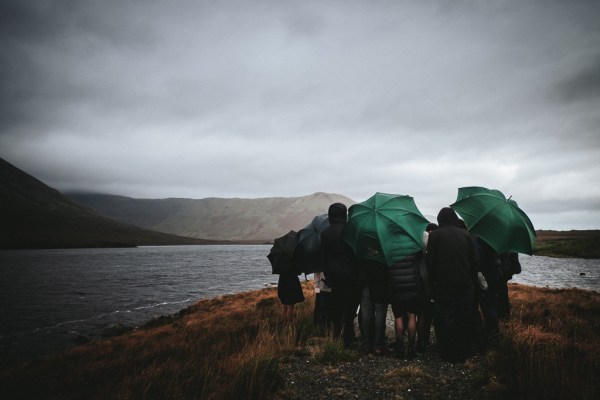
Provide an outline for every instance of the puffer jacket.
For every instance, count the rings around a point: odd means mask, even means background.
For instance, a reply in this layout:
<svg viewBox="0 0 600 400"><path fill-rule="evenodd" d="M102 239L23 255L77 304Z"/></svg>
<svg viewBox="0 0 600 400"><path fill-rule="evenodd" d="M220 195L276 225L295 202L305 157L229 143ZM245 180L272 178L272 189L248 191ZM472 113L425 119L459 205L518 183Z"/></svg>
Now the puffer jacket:
<svg viewBox="0 0 600 400"><path fill-rule="evenodd" d="M422 252L418 252L405 258L389 267L388 272L388 276L386 288L386 296L391 304L395 303L420 300L423 295L425 288L419 270L419 263L423 256Z"/></svg>

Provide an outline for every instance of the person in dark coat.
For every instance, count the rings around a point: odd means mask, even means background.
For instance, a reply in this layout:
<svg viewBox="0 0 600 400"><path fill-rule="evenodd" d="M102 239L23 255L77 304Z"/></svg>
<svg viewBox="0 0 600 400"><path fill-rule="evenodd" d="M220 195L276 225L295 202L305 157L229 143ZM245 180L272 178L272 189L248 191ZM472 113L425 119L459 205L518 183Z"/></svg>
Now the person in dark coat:
<svg viewBox="0 0 600 400"><path fill-rule="evenodd" d="M434 310L434 306L432 300L430 278L423 258L419 265L419 270L424 287L424 292L423 301L418 314L417 315L417 339L416 352L424 352L426 348L430 345L430 333ZM423 235L423 242L424 248L423 253L425 254L428 241L429 233L438 228L438 225L434 223L429 223L427 226Z"/></svg>
<svg viewBox="0 0 600 400"><path fill-rule="evenodd" d="M327 284L332 288L329 300L329 316L332 321L335 335L343 335L345 347L350 347L355 338L354 333L354 321L360 298L360 290L358 282L357 264L354 252L350 246L342 239L342 232L347 220L347 207L341 203L335 203L329 206L328 215L330 225L321 233L321 248L323 259L323 271L327 279Z"/></svg>
<svg viewBox="0 0 600 400"><path fill-rule="evenodd" d="M395 349L397 356L402 357L406 355L407 359L412 359L415 355L415 343L417 328L417 314L422 307L424 295L424 286L419 273L419 264L423 255L421 251L409 256L394 264L388 268L388 275L386 293L388 299L392 307L395 321L396 342ZM405 354L403 343L405 329L408 334L408 350ZM404 320L406 316L406 324Z"/></svg>
<svg viewBox="0 0 600 400"><path fill-rule="evenodd" d="M451 362L462 362L473 353L473 342L474 288L477 281L478 257L473 239L469 233L457 225L458 218L455 212L449 206L441 209L437 217L439 228L429 234L426 257L427 268L433 287L433 298L435 302L434 325L441 358Z"/></svg>
<svg viewBox="0 0 600 400"><path fill-rule="evenodd" d="M481 291L480 302L480 306L483 319L483 336L481 339L481 344L484 348L497 342L499 333L498 318L498 295L501 278L502 280L500 265L500 257L494 249L482 239L477 238L480 250L480 269L487 284L487 289Z"/></svg>
<svg viewBox="0 0 600 400"><path fill-rule="evenodd" d="M507 283L514 276L512 275L521 273L522 268L518 257L518 253L514 252L510 252L508 253L502 253L500 257L502 278L499 283L498 290L498 318L501 320L506 319L510 317L510 306Z"/></svg>
<svg viewBox="0 0 600 400"><path fill-rule="evenodd" d="M369 353L373 352L377 355L382 355L387 353L385 332L388 306L388 301L386 297L387 271L388 267L384 264L373 260L362 260L359 264L359 280L361 284L360 313L362 346L365 352Z"/></svg>

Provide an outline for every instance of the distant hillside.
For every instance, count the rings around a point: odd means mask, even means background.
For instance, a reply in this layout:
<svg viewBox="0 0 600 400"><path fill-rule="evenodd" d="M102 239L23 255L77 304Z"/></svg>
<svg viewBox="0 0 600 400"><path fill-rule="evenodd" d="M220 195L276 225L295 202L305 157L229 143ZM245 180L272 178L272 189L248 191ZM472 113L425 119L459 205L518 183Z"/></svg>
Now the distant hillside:
<svg viewBox="0 0 600 400"><path fill-rule="evenodd" d="M268 242L286 233L291 229L298 230L304 227L317 215L326 213L330 204L340 202L349 207L354 201L344 196L335 194L317 193L305 197L242 199L235 198L177 199L137 199L112 195L81 193L66 193L71 199L114 219L153 230L191 237L221 240L242 241L259 243Z"/></svg>
<svg viewBox="0 0 600 400"><path fill-rule="evenodd" d="M555 257L566 257L589 258L600 259L600 230L580 230L562 231L540 230L536 232L537 234L537 240L534 247L534 254Z"/></svg>
<svg viewBox="0 0 600 400"><path fill-rule="evenodd" d="M110 219L89 208L80 205L70 200L57 191L0 158L0 248L62 248L85 247L114 247L144 245L196 244L213 243L210 241L181 237L158 232L154 232Z"/></svg>

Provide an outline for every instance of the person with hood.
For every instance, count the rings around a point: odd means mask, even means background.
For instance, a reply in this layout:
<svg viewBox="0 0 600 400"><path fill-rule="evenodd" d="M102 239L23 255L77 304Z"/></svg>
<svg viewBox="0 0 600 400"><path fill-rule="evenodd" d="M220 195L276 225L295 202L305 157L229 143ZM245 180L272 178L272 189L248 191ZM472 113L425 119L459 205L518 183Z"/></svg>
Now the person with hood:
<svg viewBox="0 0 600 400"><path fill-rule="evenodd" d="M333 324L334 332L336 336L343 334L344 344L347 347L351 346L355 338L354 333L354 321L360 300L356 261L354 251L342 238L342 233L347 221L347 207L341 203L332 203L328 210L329 225L321 234L321 248L323 259L323 271L327 279L327 283L331 290L329 298L329 317Z"/></svg>
<svg viewBox="0 0 600 400"><path fill-rule="evenodd" d="M462 362L472 354L474 341L473 334L474 297L474 289L477 281L478 257L474 242L470 234L458 226L458 217L452 208L446 207L441 209L437 217L439 228L430 232L427 245L426 262L427 268L432 285L435 308L434 325L441 358L451 362Z"/></svg>

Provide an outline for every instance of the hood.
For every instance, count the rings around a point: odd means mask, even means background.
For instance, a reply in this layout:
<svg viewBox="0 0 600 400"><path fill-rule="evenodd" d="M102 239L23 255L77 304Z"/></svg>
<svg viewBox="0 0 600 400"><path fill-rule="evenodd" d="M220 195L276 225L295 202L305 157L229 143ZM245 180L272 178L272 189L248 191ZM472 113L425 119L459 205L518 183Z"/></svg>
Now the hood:
<svg viewBox="0 0 600 400"><path fill-rule="evenodd" d="M455 212L452 208L448 207L444 207L439 212L437 217L438 223L440 227L450 225L454 225L456 226L459 219Z"/></svg>
<svg viewBox="0 0 600 400"><path fill-rule="evenodd" d="M329 223L345 223L347 220L347 209L345 205L341 203L334 203L329 206L328 213Z"/></svg>

